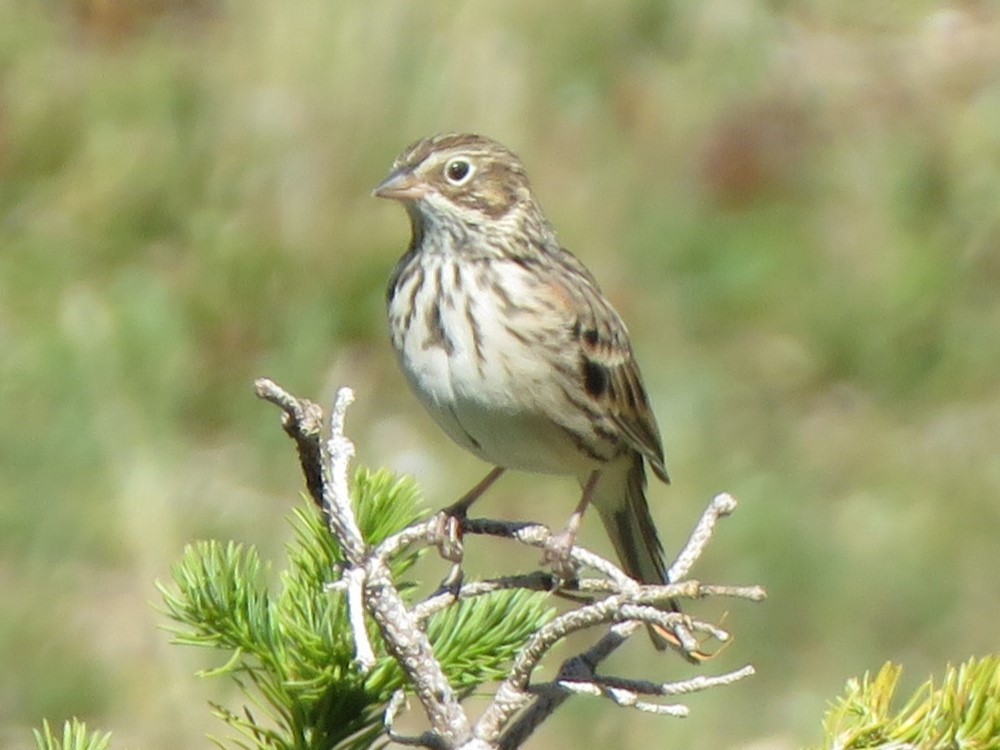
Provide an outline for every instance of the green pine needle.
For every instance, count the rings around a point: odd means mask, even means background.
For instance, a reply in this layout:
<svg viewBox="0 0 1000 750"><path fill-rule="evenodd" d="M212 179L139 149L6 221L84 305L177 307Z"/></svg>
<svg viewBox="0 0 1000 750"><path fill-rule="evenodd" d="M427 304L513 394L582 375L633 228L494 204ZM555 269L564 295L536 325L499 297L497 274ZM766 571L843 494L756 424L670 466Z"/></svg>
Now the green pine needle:
<svg viewBox="0 0 1000 750"><path fill-rule="evenodd" d="M111 733L88 732L86 724L78 719L74 718L64 722L62 735L60 739L54 734L48 721L44 721L41 730L36 729L33 732L38 750L107 750L110 745Z"/></svg>
<svg viewBox="0 0 1000 750"><path fill-rule="evenodd" d="M391 535L415 523L426 515L419 489L410 477L399 478L384 470L373 472L361 466L355 473L352 491L362 534L369 544L378 544Z"/></svg>
<svg viewBox="0 0 1000 750"><path fill-rule="evenodd" d="M546 599L533 592L521 590L506 590L487 597L472 599L438 613L428 623L427 633L435 645L435 653L441 662L450 681L455 687L473 687L487 681L500 679L505 676L518 648L545 622L552 618L554 610L546 605ZM470 632L478 635L470 642L468 636Z"/></svg>
<svg viewBox="0 0 1000 750"><path fill-rule="evenodd" d="M382 731L381 716L388 698L406 682L397 664L383 653L377 665L366 677L355 668L355 650L343 594L326 590L326 585L337 578L344 556L330 534L321 515L311 506L295 511L291 520L296 536L288 546L287 568L279 573L280 591L272 596L267 589L267 569L253 547L210 541L190 545L173 572L173 586L159 585L177 643L217 649L226 655L223 663L204 676L227 675L238 684L250 704L239 713L215 706L215 714L240 735L228 742L236 747L294 750L340 748L355 750L371 746ZM518 647L551 616L543 593L506 591L462 603L438 614L428 622L428 634L449 678L460 688L470 688L503 675ZM360 468L354 477L353 491L360 528L368 543L373 545L419 520L424 514L418 489L411 480ZM390 563L401 590L412 590L416 583L399 579L417 560L418 552L404 551ZM373 645L382 645L374 624L369 627Z"/></svg>
<svg viewBox="0 0 1000 750"><path fill-rule="evenodd" d="M868 672L859 680L853 679L848 682L845 695L830 709L824 722L825 736L824 750L860 750L864 748L895 748L910 747L922 750L1000 750L1000 655L973 659L957 668L948 666L941 688L935 689L932 679L920 686L902 709L894 714L891 707L902 669L887 662L873 679Z"/></svg>
<svg viewBox="0 0 1000 750"><path fill-rule="evenodd" d="M261 564L256 549L232 542L224 545L216 541L201 541L185 547L183 559L173 570L176 592L157 582L169 616L186 627L173 629L177 643L245 651L258 655L267 652L273 628L271 603L264 581L265 568Z"/></svg>

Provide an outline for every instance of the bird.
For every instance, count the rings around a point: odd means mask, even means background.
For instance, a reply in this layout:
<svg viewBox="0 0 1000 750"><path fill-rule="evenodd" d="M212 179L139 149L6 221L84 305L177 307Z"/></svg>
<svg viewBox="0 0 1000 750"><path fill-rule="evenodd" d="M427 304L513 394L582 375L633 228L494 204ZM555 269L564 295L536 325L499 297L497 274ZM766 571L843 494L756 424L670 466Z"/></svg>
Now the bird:
<svg viewBox="0 0 1000 750"><path fill-rule="evenodd" d="M669 483L660 431L645 388L626 325L583 262L563 247L531 188L521 158L496 140L472 133L444 133L417 140L400 154L372 195L402 203L410 219L411 241L391 273L386 294L389 336L403 374L424 407L450 439L494 468L452 508L463 512L507 470L577 477L581 488L580 499L556 545L564 549L573 544L587 506L594 505L626 574L643 584L669 584L662 545L646 498L646 466L664 483ZM653 634L658 649L676 641L672 637Z"/></svg>

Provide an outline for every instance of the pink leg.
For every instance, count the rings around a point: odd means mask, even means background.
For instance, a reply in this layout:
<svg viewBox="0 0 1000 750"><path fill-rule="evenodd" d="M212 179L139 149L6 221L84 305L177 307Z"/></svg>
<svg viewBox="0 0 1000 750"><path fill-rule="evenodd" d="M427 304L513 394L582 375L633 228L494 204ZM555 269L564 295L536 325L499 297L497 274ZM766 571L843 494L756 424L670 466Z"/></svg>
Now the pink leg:
<svg viewBox="0 0 1000 750"><path fill-rule="evenodd" d="M469 507L485 493L506 470L501 467L494 467L486 476L456 502L439 512L440 525L439 534L440 541L438 546L441 556L453 563L452 568L442 585L443 588L457 588L460 584L462 575L461 566L464 552L462 539L464 522Z"/></svg>
<svg viewBox="0 0 1000 750"><path fill-rule="evenodd" d="M583 489L580 501L568 521L564 530L553 536L547 548L542 563L552 565L555 574L565 580L571 580L576 575L569 559L569 554L575 542L582 524L584 514L593 497L600 474L600 470L594 470L590 475Z"/></svg>
<svg viewBox="0 0 1000 750"><path fill-rule="evenodd" d="M487 475L456 502L444 509L444 513L453 516L457 516L464 517L469 507L485 493L506 470L501 467L494 467Z"/></svg>

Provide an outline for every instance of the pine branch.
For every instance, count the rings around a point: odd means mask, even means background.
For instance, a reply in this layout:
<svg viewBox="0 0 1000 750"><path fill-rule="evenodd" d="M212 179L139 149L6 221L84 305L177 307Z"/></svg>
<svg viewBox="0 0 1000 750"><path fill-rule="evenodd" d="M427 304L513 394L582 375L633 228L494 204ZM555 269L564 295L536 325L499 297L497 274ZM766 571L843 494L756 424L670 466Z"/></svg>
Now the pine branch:
<svg viewBox="0 0 1000 750"><path fill-rule="evenodd" d="M111 733L90 732L84 722L75 718L65 722L61 738L54 734L47 720L40 730L34 730L35 741L39 750L107 750L110 746Z"/></svg>
<svg viewBox="0 0 1000 750"><path fill-rule="evenodd" d="M457 589L451 585L462 577L459 567L447 579L445 588L411 608L399 592L389 562L405 549L449 549L449 559L462 548L450 536L452 519L431 519L413 524L375 544L365 538L356 522L347 476L354 449L344 432L345 412L353 397L349 389L340 390L331 416L329 437L320 439L318 406L296 398L265 378L255 383L258 395L282 408L285 431L295 440L310 494L324 512L331 533L347 556L336 593L345 595L358 666L369 670L375 658L361 609L376 622L387 650L403 670L426 715L431 729L416 737L403 737L394 732L393 721L403 706L403 693L395 693L385 714L385 729L397 742L435 748L512 748L521 745L538 725L571 694L586 693L608 698L618 705L681 716L687 709L638 699L640 695L660 698L728 684L754 673L750 666L719 676L698 678L665 685L598 675L595 668L642 624L659 626L674 634L681 654L699 662L711 657L703 649L705 641L727 642L729 634L713 624L660 608L667 600L722 595L758 600L765 596L760 587L720 587L682 579L705 550L720 519L733 511L737 503L729 494L714 498L671 569L673 585L645 587L627 576L617 565L581 547L569 550L569 564L576 570L594 571L596 577L582 579L568 594L581 605L538 627L519 648L489 707L475 723L467 716L454 684L449 681L440 662L446 643L429 639L435 617L452 613L455 606L550 588L554 582L549 574L522 575L468 584ZM555 682L534 684L531 676L543 658L570 634L601 626L612 626L608 634L593 649L566 662ZM540 524L467 519L463 525L466 534L490 534L546 550L551 546L552 532Z"/></svg>
<svg viewBox="0 0 1000 750"><path fill-rule="evenodd" d="M939 688L930 680L920 686L898 712L893 712L892 705L902 671L900 667L887 662L873 678L869 673L848 681L845 693L829 711L824 722L825 736L824 749L843 750L919 748L923 750L995 750L1000 747L1000 656L994 655L977 660L973 658L956 668L949 666Z"/></svg>
<svg viewBox="0 0 1000 750"><path fill-rule="evenodd" d="M603 662L647 623L673 631L681 654L730 637L715 624L659 608L667 600L725 596L760 601L765 591L755 586L721 586L683 579L706 550L719 520L734 511L735 500L720 494L709 505L670 571L678 582L663 586L640 585L609 561L579 546L570 550L570 562L582 575L571 586L542 571L501 577L439 590L421 601L411 601L405 575L422 552L449 544L441 518L425 518L413 483L361 469L348 480L353 447L343 434L344 414L351 398L343 391L333 412L331 439L322 441L322 410L262 380L258 392L283 407L286 431L295 439L312 499L321 512L297 510L294 519L296 535L277 595L267 590L267 565L252 546L203 541L189 546L174 572L174 587L160 586L167 612L175 621L175 642L230 652L228 661L205 675L230 675L251 701L239 714L217 705L214 712L241 735L234 743L241 748L365 750L384 733L400 744L434 748L520 748L539 725L572 696L596 697L614 706L668 716L686 716L689 708L673 701L682 695L732 684L753 674L753 667L661 683L600 673ZM897 713L891 709L901 670L893 665L848 683L847 692L827 715L825 748L832 750L1000 750L1000 657L992 656L948 669L939 688L928 680ZM111 735L92 731L76 719L64 723L61 737L46 723L34 735L39 750L108 750ZM471 519L465 526L468 534L489 534L545 550L552 533L540 524ZM566 636L593 627L607 630L591 648L565 660L552 681L532 681L538 666ZM392 726L406 705L407 690L417 693L430 727L416 737L398 734ZM492 702L476 721L467 716L461 699L488 680L500 681ZM546 594L560 595L575 605L556 617L545 605Z"/></svg>
<svg viewBox="0 0 1000 750"><path fill-rule="evenodd" d="M369 748L382 730L381 719L385 704L407 681L396 660L387 655L378 630L360 608L352 629L346 583L358 577L360 569L349 566L345 553L329 529L326 515L305 507L294 514L295 539L288 549L288 567L279 574L280 590L274 593L268 587L270 565L260 559L253 546L208 541L191 545L174 571L174 585L160 585L167 613L174 621L175 642L219 650L227 654L224 665L205 672L204 676L227 676L237 682L249 700L248 707L237 713L216 705L215 713L240 735L233 743L245 748ZM493 597L466 600L446 609L426 613L425 628L447 680L461 691L504 676L517 646L551 616L541 594L507 590ZM355 504L356 526L371 549L420 521L423 511L414 483L360 468L349 485ZM405 577L422 550L400 548L385 562L401 596L410 597L415 588ZM368 649L359 651L354 638L361 635Z"/></svg>

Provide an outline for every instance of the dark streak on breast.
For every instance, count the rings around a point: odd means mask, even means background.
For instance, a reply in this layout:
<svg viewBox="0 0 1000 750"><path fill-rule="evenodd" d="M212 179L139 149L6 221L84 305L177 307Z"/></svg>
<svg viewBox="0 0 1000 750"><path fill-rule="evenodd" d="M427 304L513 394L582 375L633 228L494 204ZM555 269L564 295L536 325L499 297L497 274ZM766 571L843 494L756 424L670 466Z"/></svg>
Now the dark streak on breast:
<svg viewBox="0 0 1000 750"><path fill-rule="evenodd" d="M532 256L522 255L513 255L508 258L522 269L531 270L538 265L538 260Z"/></svg>
<svg viewBox="0 0 1000 750"><path fill-rule="evenodd" d="M508 314L517 313L522 313L530 310L526 306L516 303L510 295L506 288L501 283L493 283L489 285L490 290L494 292L500 300L503 307L504 312ZM489 282L488 277L484 277L480 282L480 287L485 290Z"/></svg>
<svg viewBox="0 0 1000 750"><path fill-rule="evenodd" d="M416 299L424 283L425 277L425 273L423 268L420 264L416 264L416 268L413 272L414 279L412 283L412 287L404 320L404 329L409 330L414 315L417 308Z"/></svg>
<svg viewBox="0 0 1000 750"><path fill-rule="evenodd" d="M441 305L446 308L453 309L455 308L454 292L455 288L449 285L444 282L444 267L440 264L436 266L434 278L435 287L439 296Z"/></svg>
<svg viewBox="0 0 1000 750"><path fill-rule="evenodd" d="M520 343L525 346L529 346L533 343L532 339L512 326L504 323L504 329L509 335Z"/></svg>
<svg viewBox="0 0 1000 750"><path fill-rule="evenodd" d="M422 345L425 350L436 347L442 348L448 356L452 355L454 351L454 345L444 328L439 299L435 298L428 308L425 322L427 329L427 336Z"/></svg>
<svg viewBox="0 0 1000 750"><path fill-rule="evenodd" d="M472 336L477 369L481 377L485 374L485 369L486 363L483 350L482 330L472 308L472 298L467 295L465 306L465 316Z"/></svg>

